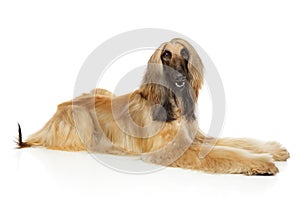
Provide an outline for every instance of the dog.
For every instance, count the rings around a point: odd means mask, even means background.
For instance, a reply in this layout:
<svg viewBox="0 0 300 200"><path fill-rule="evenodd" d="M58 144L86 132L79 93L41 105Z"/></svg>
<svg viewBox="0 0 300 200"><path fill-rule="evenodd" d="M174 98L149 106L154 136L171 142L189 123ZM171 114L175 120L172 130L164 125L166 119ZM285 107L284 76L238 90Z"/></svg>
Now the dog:
<svg viewBox="0 0 300 200"><path fill-rule="evenodd" d="M195 113L195 108L200 90L203 84L203 64L197 52L187 40L176 38L168 42L161 44L150 57L143 80L139 88L131 93L121 96L117 96L104 89L97 89L66 102L59 104L56 112L43 128L30 136L26 141L22 141L22 133L19 125L19 137L17 142L18 148L41 146L50 149L69 151L86 151L119 155L139 155L143 161L166 166L205 171L211 173L222 173L256 175L274 175L279 171L273 161L286 161L289 157L288 151L277 142L265 142L243 138L213 138L205 136L199 129Z"/></svg>

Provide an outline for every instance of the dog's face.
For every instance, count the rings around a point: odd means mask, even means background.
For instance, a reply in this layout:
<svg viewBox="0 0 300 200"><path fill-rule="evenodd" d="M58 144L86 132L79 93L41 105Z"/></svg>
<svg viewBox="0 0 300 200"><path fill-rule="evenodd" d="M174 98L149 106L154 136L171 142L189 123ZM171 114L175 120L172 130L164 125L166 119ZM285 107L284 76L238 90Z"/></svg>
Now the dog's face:
<svg viewBox="0 0 300 200"><path fill-rule="evenodd" d="M166 121L170 121L175 120L181 117L185 117L188 119L195 119L194 110L198 95L198 93L203 81L202 74L203 65L195 49L185 40L177 38L170 41L171 42L164 43L154 52L149 61L146 73L144 77L143 83L145 86L141 95L154 103L160 105L154 109L153 116L153 120Z"/></svg>
<svg viewBox="0 0 300 200"><path fill-rule="evenodd" d="M163 69L166 81L171 90L172 90L177 93L177 92L182 91L186 88L189 76L188 68L189 54L188 50L182 45L180 44L176 44L168 43L164 48L162 51L160 58L163 65Z"/></svg>

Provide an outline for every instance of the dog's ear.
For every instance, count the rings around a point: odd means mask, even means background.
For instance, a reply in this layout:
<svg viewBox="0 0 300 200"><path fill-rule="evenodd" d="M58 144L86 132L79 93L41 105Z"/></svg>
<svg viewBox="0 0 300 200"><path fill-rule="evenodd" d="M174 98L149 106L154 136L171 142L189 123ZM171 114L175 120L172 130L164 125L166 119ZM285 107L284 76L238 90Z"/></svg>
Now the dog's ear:
<svg viewBox="0 0 300 200"><path fill-rule="evenodd" d="M183 39L179 38L176 38L171 40L171 43L178 43L184 46L187 50L189 52L188 67L189 74L190 84L193 90L194 95L191 95L195 97L194 101L196 102L198 98L199 90L201 89L203 82L203 65L201 60L197 52L190 43Z"/></svg>
<svg viewBox="0 0 300 200"><path fill-rule="evenodd" d="M148 66L152 64L157 64L162 65L161 57L161 53L162 53L167 43L162 43L155 51L150 58L148 62Z"/></svg>
<svg viewBox="0 0 300 200"><path fill-rule="evenodd" d="M147 69L143 79L143 86L147 85L147 90L144 90L145 95L148 96L149 100L157 104L161 104L163 100L164 93L164 89L162 88L166 85L165 84L163 77L163 65L161 59L161 54L165 47L166 43L162 43L159 48L158 47L150 58L148 62Z"/></svg>

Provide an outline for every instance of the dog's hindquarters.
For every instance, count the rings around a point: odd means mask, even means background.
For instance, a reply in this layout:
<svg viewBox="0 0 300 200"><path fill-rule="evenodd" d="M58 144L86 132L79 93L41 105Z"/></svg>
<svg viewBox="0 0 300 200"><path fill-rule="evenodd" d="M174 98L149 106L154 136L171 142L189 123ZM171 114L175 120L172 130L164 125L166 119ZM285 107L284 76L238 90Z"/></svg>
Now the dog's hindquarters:
<svg viewBox="0 0 300 200"><path fill-rule="evenodd" d="M72 101L68 101L63 103L59 105L56 112L49 121L45 124L43 128L37 132L29 136L29 137L24 143L22 140L22 134L19 126L19 138L17 142L19 148L22 148L34 146L42 146L51 149L63 150L68 151L75 151L88 150L92 142L92 137L96 127L95 124L96 123L88 107L84 103L79 105L73 104L75 100L80 102L81 101L85 102L86 99L89 99L88 103L96 96L113 97L114 95L110 92L104 89L97 88L99 89L92 90L90 93L84 94L76 98Z"/></svg>
<svg viewBox="0 0 300 200"><path fill-rule="evenodd" d="M85 107L70 104L63 106L59 106L56 112L53 116L45 125L42 129L35 133L30 136L25 142L19 141L19 147L42 146L51 149L55 149L69 151L75 151L88 150L86 145L90 144L94 129L94 126L92 118L89 112Z"/></svg>

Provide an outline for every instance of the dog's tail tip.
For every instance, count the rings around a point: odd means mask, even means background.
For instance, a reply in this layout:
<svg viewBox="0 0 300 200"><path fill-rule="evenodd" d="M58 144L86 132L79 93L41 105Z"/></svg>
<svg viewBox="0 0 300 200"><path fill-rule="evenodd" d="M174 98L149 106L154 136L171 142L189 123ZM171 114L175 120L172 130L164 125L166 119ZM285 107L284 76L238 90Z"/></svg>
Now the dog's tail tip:
<svg viewBox="0 0 300 200"><path fill-rule="evenodd" d="M17 147L15 148L19 149L29 147L31 147L31 145L25 142L23 142L22 138L22 134L21 127L19 123L17 123L18 125L18 136L15 141L15 142L17 145Z"/></svg>

